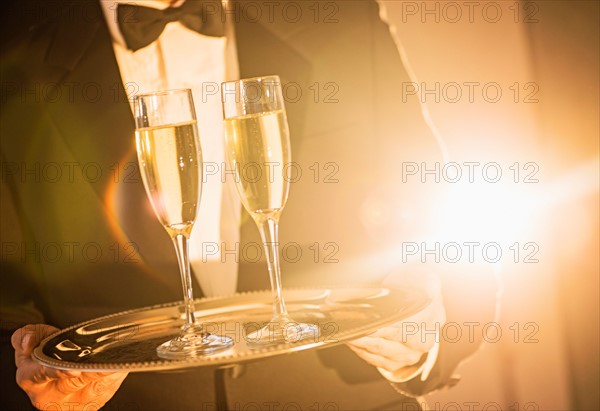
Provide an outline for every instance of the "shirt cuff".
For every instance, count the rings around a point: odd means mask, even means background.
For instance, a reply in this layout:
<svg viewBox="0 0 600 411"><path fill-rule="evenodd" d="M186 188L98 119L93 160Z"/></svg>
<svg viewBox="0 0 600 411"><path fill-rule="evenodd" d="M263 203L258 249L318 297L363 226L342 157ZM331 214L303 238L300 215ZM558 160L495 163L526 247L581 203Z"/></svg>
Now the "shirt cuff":
<svg viewBox="0 0 600 411"><path fill-rule="evenodd" d="M388 381L396 383L403 383L416 378L420 373L420 380L425 381L429 376L437 360L439 349L439 341L436 341L432 349L421 358L419 362L410 366L404 367L394 372L390 372L382 368L377 367L378 370Z"/></svg>

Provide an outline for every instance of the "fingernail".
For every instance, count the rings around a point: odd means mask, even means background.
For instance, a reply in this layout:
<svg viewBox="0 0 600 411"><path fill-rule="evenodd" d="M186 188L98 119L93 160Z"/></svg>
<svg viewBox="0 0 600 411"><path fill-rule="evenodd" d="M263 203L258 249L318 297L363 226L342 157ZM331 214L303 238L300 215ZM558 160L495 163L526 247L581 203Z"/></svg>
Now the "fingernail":
<svg viewBox="0 0 600 411"><path fill-rule="evenodd" d="M29 348L30 343L32 338L32 334L30 333L26 333L22 339L21 346L21 348L25 350L25 349Z"/></svg>

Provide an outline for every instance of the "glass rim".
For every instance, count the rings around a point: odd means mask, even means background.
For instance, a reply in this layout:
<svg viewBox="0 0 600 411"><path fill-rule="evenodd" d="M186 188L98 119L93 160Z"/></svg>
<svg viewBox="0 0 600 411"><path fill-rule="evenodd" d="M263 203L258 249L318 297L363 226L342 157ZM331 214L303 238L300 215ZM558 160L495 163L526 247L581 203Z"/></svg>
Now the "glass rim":
<svg viewBox="0 0 600 411"><path fill-rule="evenodd" d="M235 80L226 81L221 83L221 86L228 84L242 83L247 82L254 81L271 78L275 78L281 82L279 75L274 74L272 75L268 75L246 78Z"/></svg>
<svg viewBox="0 0 600 411"><path fill-rule="evenodd" d="M192 91L190 88L180 88L178 89L161 90L157 91L144 93L140 94L136 94L134 97L134 100L138 100L142 98L154 96L159 96L170 95L179 93L186 92L191 95Z"/></svg>

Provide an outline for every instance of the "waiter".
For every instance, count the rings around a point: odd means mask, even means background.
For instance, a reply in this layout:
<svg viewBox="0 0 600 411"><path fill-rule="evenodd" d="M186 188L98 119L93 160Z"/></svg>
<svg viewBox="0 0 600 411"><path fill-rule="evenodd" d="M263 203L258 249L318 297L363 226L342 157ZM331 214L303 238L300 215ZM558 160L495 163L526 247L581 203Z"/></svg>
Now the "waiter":
<svg viewBox="0 0 600 411"><path fill-rule="evenodd" d="M2 111L2 325L13 346L3 345L2 401L13 408L29 402L41 410L58 403L63 410L106 405L106 409L210 409L271 404L340 409L400 409L418 405L410 398L453 383L454 367L479 345L477 339L446 345L438 332L446 317L484 322L494 317L494 283L486 276L468 276L473 287L456 293L464 277L440 278L435 272L402 266L396 257L384 262L385 251L403 238L414 238L423 227L432 193L423 184L400 184L399 163L436 160L437 147L415 104L401 103L401 85L408 77L376 2L230 2L223 10L218 2L181 2L155 1L131 3L114 1L16 2L7 14L2 53L3 106ZM433 333L419 333L410 340L392 327L350 344L357 356L345 347L273 358L230 371L205 368L182 373L104 374L61 373L38 365L29 357L34 346L55 328L43 324L62 327L103 314L181 299L177 265L169 238L151 212L136 166L130 96L160 89L189 88L193 90L205 163L215 165L206 176L198 220L192 238L199 248L191 252L197 295L223 295L245 290L269 288L264 262L246 258L241 251L260 241L253 223L242 211L233 189L224 177L220 98L213 86L229 79L278 74L284 82L293 156L303 174L291 188L290 199L282 216L280 242L299 244L303 258L283 261L283 286L372 284L413 285L428 291L433 303L410 320ZM17 370L8 366L15 355ZM225 251L236 250L237 259Z"/></svg>

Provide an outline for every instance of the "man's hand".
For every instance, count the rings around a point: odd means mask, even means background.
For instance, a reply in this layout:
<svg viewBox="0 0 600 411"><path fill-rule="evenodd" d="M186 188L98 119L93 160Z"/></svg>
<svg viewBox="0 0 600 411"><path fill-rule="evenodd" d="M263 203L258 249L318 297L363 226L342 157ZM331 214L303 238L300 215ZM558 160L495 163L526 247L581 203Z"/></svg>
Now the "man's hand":
<svg viewBox="0 0 600 411"><path fill-rule="evenodd" d="M128 373L104 373L71 371L62 371L40 365L31 356L33 350L44 338L59 330L54 327L42 324L24 326L14 332L11 338L12 345L15 350L15 360L17 368L16 379L17 383L28 395L34 406L40 409L44 409L52 405L60 409L79 410L96 410L102 407L113 396Z"/></svg>
<svg viewBox="0 0 600 411"><path fill-rule="evenodd" d="M403 321L380 329L368 336L352 341L348 345L358 356L377 368L384 377L393 382L402 382L414 377L426 369L425 364L435 361L435 356L428 358L429 353L437 355L437 345L441 328L445 321L445 312L442 300L439 280L436 276L421 273L409 275L394 276L387 279L385 285L391 288L395 286L406 286L420 289L426 293L433 301L424 309Z"/></svg>

